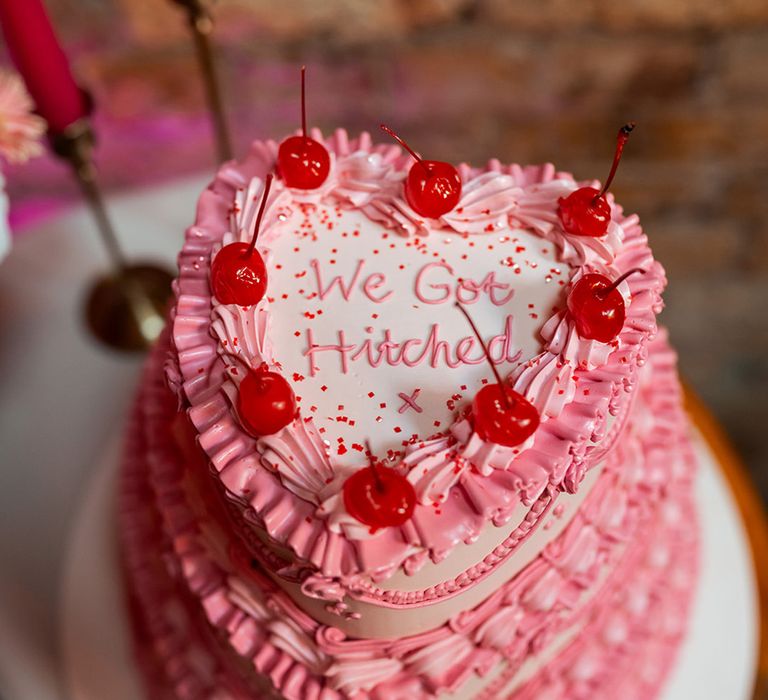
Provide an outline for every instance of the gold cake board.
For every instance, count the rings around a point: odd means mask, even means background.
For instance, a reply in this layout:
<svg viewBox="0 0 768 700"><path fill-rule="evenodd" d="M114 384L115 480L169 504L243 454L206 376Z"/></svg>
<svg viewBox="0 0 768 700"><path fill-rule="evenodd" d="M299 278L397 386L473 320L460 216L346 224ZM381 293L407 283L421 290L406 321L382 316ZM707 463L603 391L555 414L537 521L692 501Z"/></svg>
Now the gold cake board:
<svg viewBox="0 0 768 700"><path fill-rule="evenodd" d="M686 383L684 387L684 399L686 411L714 454L727 481L742 516L751 549L757 586L759 613L759 645L755 686L753 696L754 700L768 700L768 518L761 499L754 486L742 461L721 426L694 390Z"/></svg>

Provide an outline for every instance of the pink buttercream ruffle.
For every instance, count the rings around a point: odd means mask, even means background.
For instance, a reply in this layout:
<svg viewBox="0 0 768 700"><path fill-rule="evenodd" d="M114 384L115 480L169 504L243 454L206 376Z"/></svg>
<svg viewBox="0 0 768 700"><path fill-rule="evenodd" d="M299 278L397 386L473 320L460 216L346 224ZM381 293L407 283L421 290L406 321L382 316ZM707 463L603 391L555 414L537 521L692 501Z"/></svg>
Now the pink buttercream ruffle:
<svg viewBox="0 0 768 700"><path fill-rule="evenodd" d="M193 505L195 489L205 489L206 473L191 473L189 457L180 452L174 437L177 409L162 382L163 347L153 354L131 426L120 498L122 550L141 643L138 649L153 696L163 697L160 689L172 687L175 698L193 699L215 691L232 698L269 696L274 691L286 699L359 700L366 698L434 698L440 691L456 689L473 674L483 677L502 663L507 669L478 696L493 699L526 659L535 657L569 629L580 633L556 657L510 695L517 700L545 697L609 698L618 686L627 700L646 700L655 697L682 638L696 568L697 534L691 487L695 467L682 412L674 356L661 337L649 347L649 366L638 382L637 420L626 426L622 440L610 454L605 470L572 522L538 557L477 607L456 614L447 624L425 633L396 640L355 640L308 617L260 571L242 568L241 545L226 532L227 522L207 506Z"/></svg>
<svg viewBox="0 0 768 700"><path fill-rule="evenodd" d="M338 494L345 473L336 467L310 417L300 417L275 436L257 441L244 432L233 408L239 370L274 360L269 337L269 301L247 310L221 305L211 299L207 276L211 257L226 241L249 239L264 175L273 167L277 144L255 142L243 163L227 163L199 200L196 224L190 228L179 261L180 270L172 334L179 382L201 444L242 518L280 547L286 547L332 583L356 582L362 574L381 580L401 567L412 573L430 559L437 562L461 542L473 540L489 521L504 523L518 503L534 504L548 488L575 490L589 465L595 439L605 433L608 418L628 403L655 328L664 274L654 261L635 216L626 218L614 206L614 220L606 240L585 242L582 250L561 231L556 218L557 198L576 186L573 178L550 167L503 166L494 160L483 171L461 166L464 189L458 208L438 221L426 221L412 211L402 195L402 181L410 161L394 146L373 144L367 133L353 140L340 130L324 141L333 159L330 177L320 190L304 193L286 189L276 180L258 241L264 255L293 207L324 201L357 208L373 220L408 236L440 229L479 235L510 223L525 226L561 247L563 261L616 275L631 267L646 267L649 274L628 279L630 299L625 327L617 341L609 346L579 339L566 315L555 314L545 326L543 353L526 361L513 377L516 386L537 406L545 420L530 442L512 450L482 441L472 430L471 420L460 417L443 438L413 444L403 462L420 498L413 517L405 526L371 533L350 519Z"/></svg>

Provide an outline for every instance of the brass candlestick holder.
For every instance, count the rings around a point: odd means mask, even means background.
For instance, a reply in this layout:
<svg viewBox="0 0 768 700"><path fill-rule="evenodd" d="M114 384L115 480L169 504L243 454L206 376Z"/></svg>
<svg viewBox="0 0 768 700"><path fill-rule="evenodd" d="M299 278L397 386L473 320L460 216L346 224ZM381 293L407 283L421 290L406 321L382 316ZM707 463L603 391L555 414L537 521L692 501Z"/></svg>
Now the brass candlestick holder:
<svg viewBox="0 0 768 700"><path fill-rule="evenodd" d="M218 79L214 59L210 38L214 25L213 19L204 0L174 0L172 1L186 10L188 22L192 34L199 66L204 85L209 112L216 141L219 163L232 159L233 152Z"/></svg>
<svg viewBox="0 0 768 700"><path fill-rule="evenodd" d="M153 264L128 264L108 215L97 181L93 158L94 135L89 119L85 117L75 122L63 132L49 135L54 152L69 163L92 213L112 266L112 272L95 281L89 292L85 308L87 326L97 338L109 346L121 350L145 350L155 341L164 327L167 305L171 295L172 273Z"/></svg>

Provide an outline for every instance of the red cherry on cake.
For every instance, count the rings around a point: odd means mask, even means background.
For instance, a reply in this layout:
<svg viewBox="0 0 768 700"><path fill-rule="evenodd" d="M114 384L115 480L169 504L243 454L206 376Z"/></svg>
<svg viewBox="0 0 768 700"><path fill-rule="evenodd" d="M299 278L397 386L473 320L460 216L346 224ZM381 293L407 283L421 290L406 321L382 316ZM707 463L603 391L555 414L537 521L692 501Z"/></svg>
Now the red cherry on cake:
<svg viewBox="0 0 768 700"><path fill-rule="evenodd" d="M629 276L636 273L645 274L645 270L634 268L613 281L601 274L593 273L584 275L572 288L567 298L567 307L575 323L577 332L581 338L595 340L606 343L613 341L620 333L624 324L626 312L624 299L617 287Z"/></svg>
<svg viewBox="0 0 768 700"><path fill-rule="evenodd" d="M278 151L277 164L278 171L287 187L305 190L317 189L324 183L328 176L330 168L330 157L326 148L321 143L307 136L306 115L305 84L305 75L306 69L303 65L301 72L301 95L302 135L289 137L281 143Z"/></svg>
<svg viewBox="0 0 768 700"><path fill-rule="evenodd" d="M472 404L472 414L475 430L482 439L508 447L514 447L523 443L536 431L540 422L539 413L535 406L522 395L508 387L502 379L474 322L464 307L457 302L455 306L464 314L480 344L498 383L485 385L476 395Z"/></svg>
<svg viewBox="0 0 768 700"><path fill-rule="evenodd" d="M292 136L283 141L279 147L278 158L278 170L283 180L288 187L304 190L318 189L326 181L330 167L330 157L324 146L315 140L305 136Z"/></svg>
<svg viewBox="0 0 768 700"><path fill-rule="evenodd" d="M412 209L422 216L429 218L437 218L453 210L460 199L462 188L461 178L456 168L447 162L423 159L410 148L411 147L388 127L382 124L381 129L391 136L407 150L417 162L410 168L405 185L405 197Z"/></svg>
<svg viewBox="0 0 768 700"><path fill-rule="evenodd" d="M212 263L210 276L213 295L223 304L235 304L243 306L255 305L260 302L265 293L267 285L267 275L265 263L255 246L273 177L271 173L266 176L260 207L254 226L254 230L250 244L237 242L226 245L217 254Z"/></svg>
<svg viewBox="0 0 768 700"><path fill-rule="evenodd" d="M393 527L403 525L412 515L416 501L415 491L409 480L394 469L378 465L376 459L372 454L370 447L366 442L370 461L369 466L354 473L343 484L343 498L346 509L350 515L371 528L372 532L385 527Z"/></svg>
<svg viewBox="0 0 768 700"><path fill-rule="evenodd" d="M576 190L566 198L560 198L558 212L563 227L568 234L593 237L600 237L606 235L611 216L610 206L607 201L594 187L583 187Z"/></svg>
<svg viewBox="0 0 768 700"><path fill-rule="evenodd" d="M538 427L540 420L538 411L524 396L501 384L488 384L477 393L472 405L472 411L475 429L482 439L509 447L514 447L526 441Z"/></svg>
<svg viewBox="0 0 768 700"><path fill-rule="evenodd" d="M252 435L260 437L277 433L293 421L297 413L297 406L294 393L290 385L282 375L268 370L266 364L258 368L250 370L240 384L237 402L237 411L244 428Z"/></svg>
<svg viewBox="0 0 768 700"><path fill-rule="evenodd" d="M559 199L559 206L558 213L563 227L568 234L592 237L600 237L606 234L611 218L611 209L605 196L614 178L625 145L631 132L636 125L632 122L622 126L618 133L613 163L606 183L600 191L591 187L583 187L576 190L567 197Z"/></svg>

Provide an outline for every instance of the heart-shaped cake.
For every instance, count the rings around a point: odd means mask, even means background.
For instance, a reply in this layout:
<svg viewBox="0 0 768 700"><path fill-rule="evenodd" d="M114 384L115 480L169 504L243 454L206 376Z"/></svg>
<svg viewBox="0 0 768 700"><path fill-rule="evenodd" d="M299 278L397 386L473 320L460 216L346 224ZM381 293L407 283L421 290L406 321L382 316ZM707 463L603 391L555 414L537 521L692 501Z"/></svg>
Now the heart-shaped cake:
<svg viewBox="0 0 768 700"><path fill-rule="evenodd" d="M658 667L621 698L652 698L663 678L684 621L658 645L643 645L641 619L651 599L682 609L694 570L689 483L693 466L680 407L675 361L655 323L665 279L635 216L625 216L612 197L548 166L523 167L492 161L483 169L418 160L392 145L338 131L329 140L313 131L313 164L323 148L329 161L308 180L280 172L282 146L256 141L244 161L224 165L203 195L179 259L180 270L169 336L153 359L139 406L126 479L153 485L167 550L155 545L155 555L176 562L169 572L201 637L169 630L188 641L169 656L188 660L187 648L202 647L210 660L215 686L243 698L260 691L287 698L414 698L577 697L565 669L578 658L602 654L589 673L611 675L633 654ZM164 608L178 592L141 599L147 612ZM136 552L138 537L128 545L134 568L151 564L152 554ZM129 519L148 507L128 498L123 509ZM176 395L175 404L157 377L160 363ZM674 584L665 578L665 565L678 573ZM221 632L206 642L206 625ZM597 680L588 696L601 697ZM146 540L160 537L146 525Z"/></svg>

